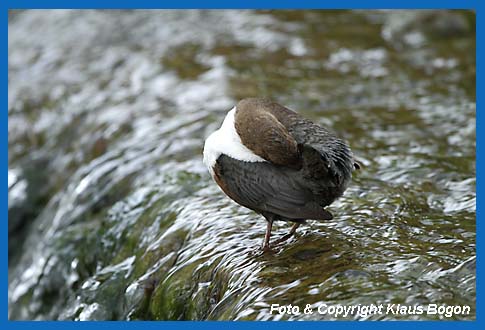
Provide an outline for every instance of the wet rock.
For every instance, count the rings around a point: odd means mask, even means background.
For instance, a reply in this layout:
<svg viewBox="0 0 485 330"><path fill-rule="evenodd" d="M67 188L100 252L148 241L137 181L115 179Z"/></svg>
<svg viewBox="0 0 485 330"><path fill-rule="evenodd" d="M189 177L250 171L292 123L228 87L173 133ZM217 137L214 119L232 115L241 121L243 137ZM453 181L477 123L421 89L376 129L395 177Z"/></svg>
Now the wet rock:
<svg viewBox="0 0 485 330"><path fill-rule="evenodd" d="M9 221L8 225L9 237L9 262L15 262L19 252L22 250L22 245L33 220L41 211L51 196L52 185L54 184L49 169L49 163L47 159L34 156L28 157L20 162L15 170L9 170L9 198L8 217Z"/></svg>
<svg viewBox="0 0 485 330"><path fill-rule="evenodd" d="M408 46L415 47L423 46L427 42L427 38L440 40L440 39L464 37L474 34L474 13L470 11L465 13L461 11L445 10L439 10L405 11L391 11L384 25L382 32L384 38L393 44L398 44L402 43Z"/></svg>

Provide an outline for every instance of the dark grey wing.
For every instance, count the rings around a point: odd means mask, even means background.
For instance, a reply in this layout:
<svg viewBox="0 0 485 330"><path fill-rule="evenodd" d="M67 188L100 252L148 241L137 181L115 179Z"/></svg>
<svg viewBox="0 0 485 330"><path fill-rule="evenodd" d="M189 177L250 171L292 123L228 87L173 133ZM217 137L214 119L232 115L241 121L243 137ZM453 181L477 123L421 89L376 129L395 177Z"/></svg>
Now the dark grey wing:
<svg viewBox="0 0 485 330"><path fill-rule="evenodd" d="M326 185L345 186L350 179L355 166L352 153L346 142L340 139L328 130L305 119L300 117L295 117L291 124L289 131L298 143L302 154L303 169L309 177L316 181L318 175L325 179Z"/></svg>
<svg viewBox="0 0 485 330"><path fill-rule="evenodd" d="M278 215L284 220L303 220L307 219L320 220L329 220L333 218L330 212L323 209L316 201L311 191L306 187L300 172L282 167L277 167L267 162L244 162L233 159L222 154L217 161L215 168L215 179L227 195L239 204L261 213L268 212Z"/></svg>

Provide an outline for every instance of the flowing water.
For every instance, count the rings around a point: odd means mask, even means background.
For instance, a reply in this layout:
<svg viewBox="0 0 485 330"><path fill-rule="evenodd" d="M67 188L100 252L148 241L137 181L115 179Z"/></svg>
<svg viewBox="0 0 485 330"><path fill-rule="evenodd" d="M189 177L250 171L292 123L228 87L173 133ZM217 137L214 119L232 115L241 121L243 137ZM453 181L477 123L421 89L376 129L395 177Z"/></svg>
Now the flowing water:
<svg viewBox="0 0 485 330"><path fill-rule="evenodd" d="M371 319L475 319L475 16L472 12L416 11L53 11L10 11L9 16L9 319L73 319L77 320L146 319L270 320ZM226 112L242 97L268 96L332 130L349 142L362 167L343 197L329 207L335 218L327 222L308 221L290 241L276 245L272 253L260 252L265 229L263 218L226 198L209 176L201 157L204 139L221 124ZM472 312L453 316L420 314L400 315L392 313L371 315L285 314L271 313L271 304L305 306L392 304L407 306L434 304L469 305ZM278 222L273 231L274 239L284 235L291 225Z"/></svg>

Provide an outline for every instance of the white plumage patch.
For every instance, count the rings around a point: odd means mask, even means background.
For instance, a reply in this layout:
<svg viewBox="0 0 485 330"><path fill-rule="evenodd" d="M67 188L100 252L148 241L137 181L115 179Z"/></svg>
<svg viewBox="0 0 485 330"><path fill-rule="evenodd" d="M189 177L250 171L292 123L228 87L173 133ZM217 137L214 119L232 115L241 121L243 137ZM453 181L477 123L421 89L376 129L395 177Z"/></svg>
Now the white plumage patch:
<svg viewBox="0 0 485 330"><path fill-rule="evenodd" d="M214 175L213 168L218 158L222 153L230 157L241 161L250 162L264 162L266 160L255 154L249 149L243 145L234 125L234 118L236 110L236 106L228 112L220 128L208 137L205 142L203 154L203 161L212 175Z"/></svg>

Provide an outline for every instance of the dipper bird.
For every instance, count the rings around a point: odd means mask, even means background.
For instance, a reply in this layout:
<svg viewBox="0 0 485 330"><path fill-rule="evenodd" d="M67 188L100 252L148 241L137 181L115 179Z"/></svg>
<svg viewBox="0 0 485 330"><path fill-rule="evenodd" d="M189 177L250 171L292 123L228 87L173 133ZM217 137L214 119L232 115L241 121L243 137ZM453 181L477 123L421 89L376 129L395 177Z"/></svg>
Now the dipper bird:
<svg viewBox="0 0 485 330"><path fill-rule="evenodd" d="M239 204L261 214L267 221L266 233L263 245L264 250L268 250L273 222L277 220L289 221L294 223L289 233L276 242L284 241L293 235L300 224L308 219L317 220L332 220L332 214L324 208L342 195L350 183L353 170L359 168L347 143L328 130L314 123L295 112L279 104L263 98L248 98L240 101L226 116L221 127L210 135L205 142L203 154L205 164L214 180L227 196Z"/></svg>

